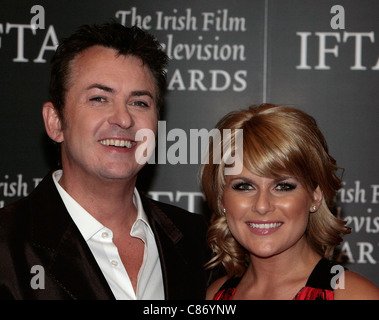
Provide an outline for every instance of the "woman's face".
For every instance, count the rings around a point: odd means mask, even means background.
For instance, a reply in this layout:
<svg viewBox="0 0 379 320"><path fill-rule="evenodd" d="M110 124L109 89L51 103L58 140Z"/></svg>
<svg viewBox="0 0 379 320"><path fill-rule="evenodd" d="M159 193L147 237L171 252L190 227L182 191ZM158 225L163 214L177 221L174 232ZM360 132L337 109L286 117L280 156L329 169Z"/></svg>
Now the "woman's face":
<svg viewBox="0 0 379 320"><path fill-rule="evenodd" d="M244 167L241 173L237 175L228 175L224 177L226 181L222 200L222 204L226 211L227 222L231 232L238 242L252 255L260 257L270 257L289 250L297 250L298 244L306 242L305 233L310 212L314 211L313 206L319 207L322 197L319 187L313 192L313 199L309 194L307 190L295 177L285 176L275 179L255 175Z"/></svg>

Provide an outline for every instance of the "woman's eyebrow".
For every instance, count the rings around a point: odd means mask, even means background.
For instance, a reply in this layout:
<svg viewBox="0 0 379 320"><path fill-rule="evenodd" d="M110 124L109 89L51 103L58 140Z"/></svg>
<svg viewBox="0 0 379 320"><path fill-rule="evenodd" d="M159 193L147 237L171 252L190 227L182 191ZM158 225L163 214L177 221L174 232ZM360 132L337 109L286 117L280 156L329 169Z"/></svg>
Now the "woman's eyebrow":
<svg viewBox="0 0 379 320"><path fill-rule="evenodd" d="M289 179L295 179L294 177L290 176L284 176L282 177L276 178L275 177L274 182L279 182Z"/></svg>

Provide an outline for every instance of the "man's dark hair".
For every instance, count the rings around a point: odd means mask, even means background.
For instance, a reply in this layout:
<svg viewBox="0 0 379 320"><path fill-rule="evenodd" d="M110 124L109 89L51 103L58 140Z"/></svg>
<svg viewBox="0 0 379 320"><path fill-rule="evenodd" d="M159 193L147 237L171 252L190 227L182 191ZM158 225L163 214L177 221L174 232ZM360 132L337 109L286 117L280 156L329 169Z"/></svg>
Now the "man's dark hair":
<svg viewBox="0 0 379 320"><path fill-rule="evenodd" d="M120 55L132 55L141 59L149 68L154 78L157 91L157 109L159 110L163 103L166 86L166 69L168 61L168 57L155 37L135 26L131 27L127 27L115 22L111 22L100 25L84 25L80 27L70 36L62 41L59 45L51 61L51 75L49 89L49 98L57 110L61 119L63 119L63 107L65 103L65 99L70 70L70 63L81 52L93 46L98 45L116 50Z"/></svg>

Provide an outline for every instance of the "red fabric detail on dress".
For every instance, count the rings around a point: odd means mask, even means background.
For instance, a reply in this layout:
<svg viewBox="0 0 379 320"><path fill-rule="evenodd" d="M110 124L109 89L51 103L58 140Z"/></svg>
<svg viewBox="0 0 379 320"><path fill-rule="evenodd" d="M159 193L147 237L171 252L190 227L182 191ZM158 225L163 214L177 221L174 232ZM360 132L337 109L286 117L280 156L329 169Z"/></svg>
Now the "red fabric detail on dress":
<svg viewBox="0 0 379 320"><path fill-rule="evenodd" d="M330 290L314 288L310 287L304 287L299 291L293 299L294 300L334 300L334 292ZM229 288L227 289L221 290L217 292L213 299L214 300L232 300L234 295L236 291L236 288Z"/></svg>
<svg viewBox="0 0 379 320"><path fill-rule="evenodd" d="M297 293L293 300L334 300L334 291L330 290L314 288L310 287L304 287Z"/></svg>
<svg viewBox="0 0 379 320"><path fill-rule="evenodd" d="M218 292L216 294L213 299L214 300L232 300L233 297L236 291L236 288L230 288L222 290L221 290Z"/></svg>

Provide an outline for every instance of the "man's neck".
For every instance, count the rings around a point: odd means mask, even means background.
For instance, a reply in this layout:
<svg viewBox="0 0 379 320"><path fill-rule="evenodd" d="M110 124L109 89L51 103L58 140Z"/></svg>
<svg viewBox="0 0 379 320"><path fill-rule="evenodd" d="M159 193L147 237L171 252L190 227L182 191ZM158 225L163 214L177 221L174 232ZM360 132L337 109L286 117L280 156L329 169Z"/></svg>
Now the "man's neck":
<svg viewBox="0 0 379 320"><path fill-rule="evenodd" d="M63 171L63 173L59 183L68 194L96 219L105 226L113 230L121 226L131 226L135 220L137 215L137 209L133 202L133 198L136 179L128 180L111 180L91 178L91 179L78 176L73 177Z"/></svg>

